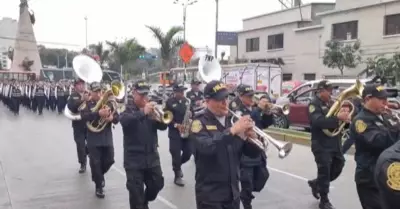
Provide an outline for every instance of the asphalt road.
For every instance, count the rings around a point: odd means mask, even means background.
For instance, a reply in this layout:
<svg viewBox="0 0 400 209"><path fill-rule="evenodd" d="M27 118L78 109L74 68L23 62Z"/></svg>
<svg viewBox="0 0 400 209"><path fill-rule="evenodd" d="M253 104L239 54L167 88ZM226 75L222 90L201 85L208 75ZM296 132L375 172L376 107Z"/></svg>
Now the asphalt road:
<svg viewBox="0 0 400 209"><path fill-rule="evenodd" d="M70 121L62 115L58 115L46 111L43 116L38 116L23 109L20 116L16 117L12 116L4 106L0 105L0 128L1 132L0 143L0 209L128 209L128 193L125 187L125 178L122 163L122 131L120 126L116 126L114 130L115 158L116 162L114 166L106 175L106 198L102 200L94 197L94 186L90 179L90 171L82 175L77 173L78 165ZM254 209L272 208L277 209L318 209L318 202L311 196L306 180L316 176L316 166L309 147L295 145L290 155L284 160L279 159L276 152L272 147L268 151L268 164L271 175L267 185L261 193L257 194L254 203ZM185 188L176 187L173 183L173 173L171 167L171 160L168 149L168 140L166 132L159 132L160 152L165 180L165 186L157 200L149 206L153 209L195 209L194 188L194 176L195 170L193 161L188 162L183 168L186 184ZM346 209L361 209L353 180L355 164L352 156L346 156L347 160L345 168L339 178L332 184L331 195L332 202L337 208Z"/></svg>

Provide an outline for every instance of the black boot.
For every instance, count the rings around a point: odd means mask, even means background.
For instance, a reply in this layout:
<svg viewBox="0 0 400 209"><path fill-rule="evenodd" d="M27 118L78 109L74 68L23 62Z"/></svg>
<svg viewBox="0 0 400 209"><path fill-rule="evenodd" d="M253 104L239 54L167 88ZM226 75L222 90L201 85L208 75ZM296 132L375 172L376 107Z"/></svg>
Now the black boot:
<svg viewBox="0 0 400 209"><path fill-rule="evenodd" d="M105 197L105 195L103 189L104 188L96 188L96 189L95 193L96 197L101 198L101 199Z"/></svg>
<svg viewBox="0 0 400 209"><path fill-rule="evenodd" d="M317 184L316 179L314 180L310 180L308 181L308 185L310 186L312 193L312 194L316 199L320 199L320 195L318 190L318 186Z"/></svg>
<svg viewBox="0 0 400 209"><path fill-rule="evenodd" d="M81 174L86 172L86 164L81 164L79 171L80 175Z"/></svg>
<svg viewBox="0 0 400 209"><path fill-rule="evenodd" d="M105 180L103 180L101 184L102 188L106 187L105 186Z"/></svg>
<svg viewBox="0 0 400 209"><path fill-rule="evenodd" d="M330 202L327 196L328 195L321 195L321 199L319 204L319 208L322 209L335 209L331 203Z"/></svg>

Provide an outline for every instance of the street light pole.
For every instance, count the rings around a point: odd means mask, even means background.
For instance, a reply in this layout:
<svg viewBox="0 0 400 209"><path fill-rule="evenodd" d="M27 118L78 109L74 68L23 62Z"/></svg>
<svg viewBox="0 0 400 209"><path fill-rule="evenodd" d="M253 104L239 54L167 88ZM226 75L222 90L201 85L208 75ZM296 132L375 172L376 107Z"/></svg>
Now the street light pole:
<svg viewBox="0 0 400 209"><path fill-rule="evenodd" d="M217 58L218 51L217 48L218 47L217 40L218 27L219 13L219 0L215 0L216 2L216 15L215 30L215 58Z"/></svg>
<svg viewBox="0 0 400 209"><path fill-rule="evenodd" d="M87 50L88 48L88 22L87 24L88 20L87 16L85 16L84 20L85 18L85 35L86 43L85 41L86 47Z"/></svg>
<svg viewBox="0 0 400 209"><path fill-rule="evenodd" d="M197 3L197 0L175 0L174 3L175 4L181 4L183 8L183 39L185 43L186 41L186 23L187 7L196 3ZM186 80L187 73L186 68L186 63L184 63L184 83Z"/></svg>

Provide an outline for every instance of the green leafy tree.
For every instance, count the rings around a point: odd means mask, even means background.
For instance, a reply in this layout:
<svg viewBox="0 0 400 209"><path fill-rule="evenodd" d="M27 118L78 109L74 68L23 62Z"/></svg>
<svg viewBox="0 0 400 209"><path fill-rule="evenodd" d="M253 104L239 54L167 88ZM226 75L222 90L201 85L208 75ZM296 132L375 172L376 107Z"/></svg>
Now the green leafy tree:
<svg viewBox="0 0 400 209"><path fill-rule="evenodd" d="M104 49L104 46L102 42L98 42L100 43L94 44L89 45L89 49L95 54L98 56L99 56L99 62L102 67L106 61L107 62L109 60L110 50L108 50Z"/></svg>
<svg viewBox="0 0 400 209"><path fill-rule="evenodd" d="M72 62L73 58L79 53L72 51L70 51L66 49L50 48L46 48L46 47L42 45L38 45L39 54L41 59L42 65L47 66L56 66L60 68L67 67L72 67Z"/></svg>
<svg viewBox="0 0 400 209"><path fill-rule="evenodd" d="M388 78L394 78L394 81L399 81L400 77L400 53L397 53L390 57L389 57L385 55L379 55L373 58L368 58L366 62L368 70L371 70L377 75Z"/></svg>
<svg viewBox="0 0 400 209"><path fill-rule="evenodd" d="M178 34L183 31L183 27L177 26L171 27L165 34L159 27L151 26L146 26L153 34L153 35L158 42L159 42L160 48L161 53L162 65L164 69L168 70L172 68L174 64L173 60L177 53L180 47L184 42L184 40L179 37L177 37Z"/></svg>
<svg viewBox="0 0 400 209"><path fill-rule="evenodd" d="M326 41L326 48L324 52L323 60L323 64L328 67L333 69L337 68L340 72L343 77L345 67L346 68L355 68L361 61L361 57L360 42L357 41L353 44L346 44L342 42L334 40Z"/></svg>
<svg viewBox="0 0 400 209"><path fill-rule="evenodd" d="M133 62L137 60L141 54L145 53L145 47L144 47L138 43L138 42L135 38L131 38L121 42L114 41L112 42L106 41L107 45L111 48L110 52L111 52L110 58L112 61L112 63L110 63L110 68L116 70L122 69L126 68L129 62ZM130 73L133 69L130 68L126 69L125 74Z"/></svg>

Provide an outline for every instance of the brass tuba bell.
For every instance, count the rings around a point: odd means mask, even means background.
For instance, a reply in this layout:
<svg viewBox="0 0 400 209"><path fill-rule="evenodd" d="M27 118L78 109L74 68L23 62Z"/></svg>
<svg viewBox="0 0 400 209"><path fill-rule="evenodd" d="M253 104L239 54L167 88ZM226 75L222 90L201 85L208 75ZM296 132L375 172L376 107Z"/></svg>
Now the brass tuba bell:
<svg viewBox="0 0 400 209"><path fill-rule="evenodd" d="M355 109L354 105L349 99L356 97L361 97L364 87L364 85L357 79L355 84L343 91L337 98L337 99L330 109L326 116L327 117L336 116L339 112L342 107L347 104L350 105L350 110L351 108L350 115L354 114ZM332 136L330 137L336 136L343 132L344 128L346 124L345 122L340 122L340 124L338 128L332 131L328 129L324 129L323 132L328 136Z"/></svg>
<svg viewBox="0 0 400 209"><path fill-rule="evenodd" d="M125 94L125 90L124 85L122 82L118 81L112 81L110 88L105 91L100 99L96 104L96 106L91 109L92 112L96 112L100 110L102 108L106 108L108 102L112 102L111 103L113 107L113 111L109 114L114 114L119 109L117 101L114 99L121 99L123 98ZM106 122L102 117L100 120L96 121L90 121L86 122L87 128L92 132L101 132L107 126L108 122ZM96 123L97 121L97 125L93 125Z"/></svg>

